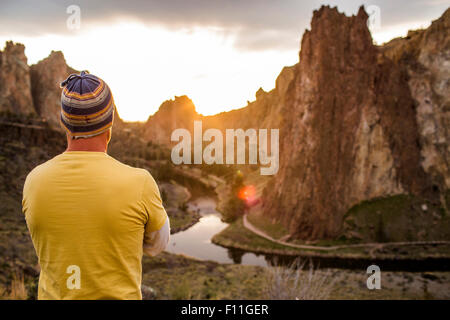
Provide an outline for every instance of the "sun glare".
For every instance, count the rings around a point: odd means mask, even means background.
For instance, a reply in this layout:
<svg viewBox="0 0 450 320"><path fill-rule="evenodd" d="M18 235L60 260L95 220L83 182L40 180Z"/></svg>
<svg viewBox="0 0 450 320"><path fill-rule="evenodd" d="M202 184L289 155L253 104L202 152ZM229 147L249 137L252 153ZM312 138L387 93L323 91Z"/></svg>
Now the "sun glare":
<svg viewBox="0 0 450 320"><path fill-rule="evenodd" d="M163 101L181 95L188 95L193 101L199 113L209 115L245 106L248 100L253 101L259 87L269 90L274 87L276 78L283 66L297 63L298 53L294 51L273 51L246 52L240 51L233 46L235 38L232 33L227 33L215 28L196 28L187 30L170 30L155 26L151 27L132 22L111 25L90 27L86 30L76 31L69 35L48 35L36 37L10 37L16 42L24 43L29 64L33 64L48 56L51 50L62 50L69 66L79 70L85 69L103 78L111 87L120 116L127 121L144 121L155 112ZM11 39L0 39L4 42Z"/></svg>

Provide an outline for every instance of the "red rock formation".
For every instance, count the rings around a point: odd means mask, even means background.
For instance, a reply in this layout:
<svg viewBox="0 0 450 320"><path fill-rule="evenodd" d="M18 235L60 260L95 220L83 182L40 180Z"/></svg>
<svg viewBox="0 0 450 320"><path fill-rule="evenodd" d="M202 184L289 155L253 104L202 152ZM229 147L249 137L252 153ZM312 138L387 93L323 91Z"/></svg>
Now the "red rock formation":
<svg viewBox="0 0 450 320"><path fill-rule="evenodd" d="M23 115L35 114L31 92L31 85L29 72L29 68L27 64L27 59L24 53L24 45L8 41L3 52L0 51L0 112L15 114L25 114Z"/></svg>
<svg viewBox="0 0 450 320"><path fill-rule="evenodd" d="M32 92L37 113L43 118L47 120L52 127L56 128L60 128L59 121L61 95L60 82L67 78L71 73L76 73L77 71L69 67L66 63L63 53L60 51L52 51L48 57L31 66L31 74Z"/></svg>
<svg viewBox="0 0 450 320"><path fill-rule="evenodd" d="M295 70L295 77L288 89L280 132L281 145L280 168L273 184L265 192L264 213L282 222L294 236L306 239L331 238L339 234L345 212L353 205L366 199L400 193L422 193L429 184L420 165L420 153L415 106L402 70L381 54L373 44L366 22L368 17L362 7L356 16L348 17L338 12L336 8L323 7L314 13L310 31L306 31L303 37L300 55L300 61Z"/></svg>
<svg viewBox="0 0 450 320"><path fill-rule="evenodd" d="M382 51L396 63L405 69L408 75L408 83L413 97L417 105L417 120L422 147L421 153L423 169L431 176L434 185L442 191L450 188L450 152L448 145L450 138L450 20L450 8L441 17L432 23L430 27L424 30L410 31L406 37L394 39L382 47Z"/></svg>
<svg viewBox="0 0 450 320"><path fill-rule="evenodd" d="M147 139L160 144L169 145L171 144L171 135L172 131L178 128L184 128L193 131L193 126L194 120L201 119L202 116L198 114L192 101L186 96L176 96L174 100L168 100L162 103L160 107L156 113L149 117L143 128L144 136Z"/></svg>

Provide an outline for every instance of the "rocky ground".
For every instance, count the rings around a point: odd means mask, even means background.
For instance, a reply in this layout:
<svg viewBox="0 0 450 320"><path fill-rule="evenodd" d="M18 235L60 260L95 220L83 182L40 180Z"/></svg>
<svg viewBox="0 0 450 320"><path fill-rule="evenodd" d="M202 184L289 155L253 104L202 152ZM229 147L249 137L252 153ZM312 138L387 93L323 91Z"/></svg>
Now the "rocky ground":
<svg viewBox="0 0 450 320"><path fill-rule="evenodd" d="M144 257L144 275L143 284L154 289L155 295L151 298L162 299L267 299L267 282L271 275L272 271L266 268L240 265L225 265L212 262L198 261L178 255L165 253L155 258ZM450 281L450 272L425 272L421 273L403 272L381 272L381 290L368 290L366 283L368 276L364 270L357 271L342 269L321 269L315 272L320 276L326 276L327 282L333 284L328 296L329 299L450 299L449 285Z"/></svg>

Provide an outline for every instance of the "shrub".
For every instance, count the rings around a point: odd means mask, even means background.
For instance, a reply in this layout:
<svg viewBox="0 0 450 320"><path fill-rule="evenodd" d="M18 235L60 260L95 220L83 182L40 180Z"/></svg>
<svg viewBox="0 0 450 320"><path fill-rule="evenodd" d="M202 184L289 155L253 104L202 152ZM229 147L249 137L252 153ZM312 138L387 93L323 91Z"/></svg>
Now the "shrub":
<svg viewBox="0 0 450 320"><path fill-rule="evenodd" d="M268 280L264 290L266 299L275 300L319 300L328 298L334 286L334 281L331 277L328 271L319 271L314 269L311 262L308 270L304 270L304 263L300 265L300 261L297 259L294 263L287 267L279 266L275 266L268 268Z"/></svg>
<svg viewBox="0 0 450 320"><path fill-rule="evenodd" d="M230 223L234 221L238 218L244 215L245 211L245 205L244 201L235 196L231 196L233 197L230 197L225 206L222 213L222 220L225 222Z"/></svg>

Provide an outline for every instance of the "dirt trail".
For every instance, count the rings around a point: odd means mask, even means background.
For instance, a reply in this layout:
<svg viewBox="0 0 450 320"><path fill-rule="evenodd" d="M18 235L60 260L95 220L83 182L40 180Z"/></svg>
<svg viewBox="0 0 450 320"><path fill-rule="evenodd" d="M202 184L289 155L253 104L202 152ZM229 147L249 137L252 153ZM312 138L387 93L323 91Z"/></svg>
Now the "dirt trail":
<svg viewBox="0 0 450 320"><path fill-rule="evenodd" d="M379 247L379 248L391 245L399 246L410 245L417 245L440 244L450 244L450 241L424 241L402 242L371 243L353 244L346 245L326 246L302 245L294 244L279 240L272 237L263 231L257 228L249 222L246 214L243 217L243 224L245 228L261 237L281 245L287 246L300 249L308 249L322 251L326 251L342 249L348 248L363 247Z"/></svg>

